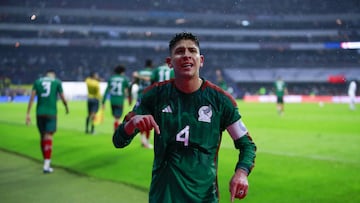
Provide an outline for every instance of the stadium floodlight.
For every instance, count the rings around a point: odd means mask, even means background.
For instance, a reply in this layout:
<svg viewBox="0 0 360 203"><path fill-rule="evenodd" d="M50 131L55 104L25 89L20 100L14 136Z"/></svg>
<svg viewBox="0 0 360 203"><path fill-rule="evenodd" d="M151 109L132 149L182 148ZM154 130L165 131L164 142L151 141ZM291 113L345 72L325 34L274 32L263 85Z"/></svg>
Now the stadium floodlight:
<svg viewBox="0 0 360 203"><path fill-rule="evenodd" d="M360 42L342 42L340 45L342 49L360 49Z"/></svg>
<svg viewBox="0 0 360 203"><path fill-rule="evenodd" d="M244 27L245 25L245 27L250 25L250 22L247 20L242 20L241 23Z"/></svg>
<svg viewBox="0 0 360 203"><path fill-rule="evenodd" d="M34 14L29 18L33 21L36 20L37 16Z"/></svg>

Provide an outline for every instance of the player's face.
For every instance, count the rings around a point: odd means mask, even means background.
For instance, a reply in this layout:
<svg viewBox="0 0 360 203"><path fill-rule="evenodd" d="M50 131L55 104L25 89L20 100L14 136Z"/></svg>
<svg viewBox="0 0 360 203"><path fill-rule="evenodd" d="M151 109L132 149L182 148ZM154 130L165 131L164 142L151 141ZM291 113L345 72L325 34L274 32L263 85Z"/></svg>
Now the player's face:
<svg viewBox="0 0 360 203"><path fill-rule="evenodd" d="M204 56L200 54L200 50L192 40L180 40L175 46L171 52L171 56L167 58L167 62L170 68L174 68L175 77L178 78L185 78L190 79L195 77L198 78L199 76L199 70L203 65L204 60Z"/></svg>

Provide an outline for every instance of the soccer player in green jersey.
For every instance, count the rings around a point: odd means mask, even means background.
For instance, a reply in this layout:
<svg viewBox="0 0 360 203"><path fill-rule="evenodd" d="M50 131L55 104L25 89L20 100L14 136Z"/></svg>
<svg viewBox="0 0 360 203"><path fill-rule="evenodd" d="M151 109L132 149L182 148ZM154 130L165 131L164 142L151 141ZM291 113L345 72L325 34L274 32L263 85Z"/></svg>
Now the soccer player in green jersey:
<svg viewBox="0 0 360 203"><path fill-rule="evenodd" d="M220 69L217 69L216 72L216 79L217 85L226 91L228 91L228 87L222 75L222 73Z"/></svg>
<svg viewBox="0 0 360 203"><path fill-rule="evenodd" d="M248 177L254 165L256 146L250 137L247 129L241 119L236 102L228 93L219 87L199 76L199 70L203 67L204 56L200 54L200 47L197 37L190 33L179 33L174 36L169 44L170 55L166 60L169 66L174 69L175 78L164 82L156 83L145 90L142 97L131 112L126 116L124 121L113 134L113 143L115 147L120 148L127 146L138 132L150 133L154 129L154 159L152 173L152 178L149 195L149 203L219 202L219 193L217 181L218 155L223 131L227 130L234 142L235 148L240 150L234 174L230 181L231 202L236 198L243 199L248 193Z"/></svg>
<svg viewBox="0 0 360 203"><path fill-rule="evenodd" d="M114 123L114 130L116 130L120 122L119 121L123 113L123 106L125 98L126 97L128 97L129 104L131 104L130 98L128 90L129 90L129 82L128 78L124 75L126 69L123 65L119 65L114 68L114 75L108 80L107 85L102 101L102 109L105 110L105 104L108 94L110 97L110 99L112 114L115 120Z"/></svg>
<svg viewBox="0 0 360 203"><path fill-rule="evenodd" d="M174 70L167 65L168 64L164 64L159 66L152 71L151 79L151 83L158 82L162 82L166 80L168 80L174 78Z"/></svg>
<svg viewBox="0 0 360 203"><path fill-rule="evenodd" d="M133 77L138 80L139 89L138 90L138 99L141 98L143 92L147 87L151 85L151 79L153 68L153 63L151 59L146 59L145 64L145 68L139 71L135 72L134 71ZM150 142L150 134L147 134L141 133L141 138L142 146L146 148L153 148L153 146Z"/></svg>
<svg viewBox="0 0 360 203"><path fill-rule="evenodd" d="M39 131L41 138L40 144L44 160L43 171L45 173L49 173L54 172L50 165L51 160L53 136L56 131L57 123L57 99L59 95L65 107L67 115L69 111L65 97L64 97L62 85L61 81L55 77L55 72L52 70L47 71L45 78L44 76L36 80L33 84L31 95L29 100L28 105L26 116L26 123L28 126L31 122L30 112L36 95L37 99L36 112L36 117L37 127Z"/></svg>
<svg viewBox="0 0 360 203"><path fill-rule="evenodd" d="M282 115L284 111L284 95L288 94L288 90L287 89L286 84L282 79L281 77L278 77L274 84L276 97L277 97L276 101L277 105L277 110L279 115Z"/></svg>
<svg viewBox="0 0 360 203"><path fill-rule="evenodd" d="M139 80L138 83L139 83L138 98L140 98L144 89L151 85L151 77L153 69L153 63L151 59L147 59L145 62L145 68L139 71L137 71L133 73L133 77Z"/></svg>

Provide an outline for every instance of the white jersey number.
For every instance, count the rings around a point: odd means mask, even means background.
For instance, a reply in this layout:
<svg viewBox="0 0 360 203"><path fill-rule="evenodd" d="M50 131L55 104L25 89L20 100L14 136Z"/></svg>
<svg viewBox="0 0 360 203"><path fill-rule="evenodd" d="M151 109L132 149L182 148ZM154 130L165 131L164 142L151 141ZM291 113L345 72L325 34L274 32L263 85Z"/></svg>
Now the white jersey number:
<svg viewBox="0 0 360 203"><path fill-rule="evenodd" d="M114 81L112 82L111 83L111 89L110 91L112 95L116 95L119 96L123 95L122 90L122 82L118 82Z"/></svg>
<svg viewBox="0 0 360 203"><path fill-rule="evenodd" d="M159 71L159 82L166 81L164 80L168 80L170 79L170 75L171 71L169 70L163 70Z"/></svg>
<svg viewBox="0 0 360 203"><path fill-rule="evenodd" d="M176 137L176 141L183 142L184 144L184 146L188 146L189 142L189 126L186 126L185 128L178 133L177 133Z"/></svg>
<svg viewBox="0 0 360 203"><path fill-rule="evenodd" d="M43 89L44 87L45 92L41 93L41 97L48 97L50 95L51 87L51 82L49 81L43 81L42 83Z"/></svg>

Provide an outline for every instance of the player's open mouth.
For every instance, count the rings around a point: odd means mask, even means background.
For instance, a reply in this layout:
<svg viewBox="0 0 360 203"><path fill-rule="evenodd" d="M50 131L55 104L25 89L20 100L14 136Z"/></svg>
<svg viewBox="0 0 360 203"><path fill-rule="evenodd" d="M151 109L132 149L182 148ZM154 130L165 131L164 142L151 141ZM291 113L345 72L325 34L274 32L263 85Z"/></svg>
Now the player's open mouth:
<svg viewBox="0 0 360 203"><path fill-rule="evenodd" d="M183 63L182 68L189 68L193 67L193 64L184 64Z"/></svg>

